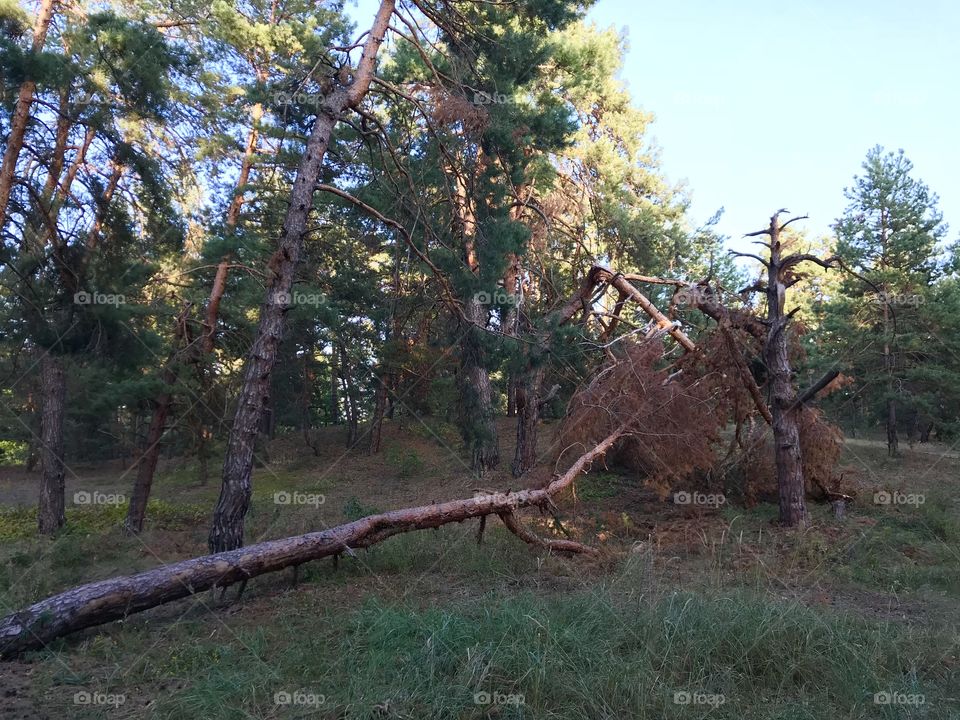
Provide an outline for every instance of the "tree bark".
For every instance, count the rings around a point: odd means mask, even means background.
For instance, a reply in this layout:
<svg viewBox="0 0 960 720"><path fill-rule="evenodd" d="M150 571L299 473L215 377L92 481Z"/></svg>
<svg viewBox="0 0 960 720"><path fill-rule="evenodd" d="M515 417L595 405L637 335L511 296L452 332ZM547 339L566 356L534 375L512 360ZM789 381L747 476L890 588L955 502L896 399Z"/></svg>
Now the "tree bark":
<svg viewBox="0 0 960 720"><path fill-rule="evenodd" d="M12 190L16 167L23 144L30 117L30 111L36 88L36 82L28 77L20 86L18 96L10 123L10 131L6 139L6 146L0 168L0 225L5 224L7 208ZM55 0L41 0L35 21L31 49L33 55L37 55L42 51L56 4Z"/></svg>
<svg viewBox="0 0 960 720"><path fill-rule="evenodd" d="M484 364L483 333L487 323L487 306L474 296L464 303L464 315L471 323L461 340L461 358L459 384L460 388L460 424L462 433L471 453L471 468L481 473L499 465L499 445L493 410L493 393L488 371Z"/></svg>
<svg viewBox="0 0 960 720"><path fill-rule="evenodd" d="M885 419L887 437L888 453L890 457L898 457L898 439L897 424L896 401L892 398L888 398L886 405L886 421Z"/></svg>
<svg viewBox="0 0 960 720"><path fill-rule="evenodd" d="M373 76L375 61L394 10L395 0L382 0L367 38L352 83L333 91L321 106L294 182L279 244L269 263L270 277L255 339L246 364L243 386L238 400L223 467L221 491L213 517L208 542L211 552L221 552L243 546L244 521L250 502L254 447L265 402L269 394L271 376L282 335L296 268L300 260L315 190L333 129L345 111L358 105L366 94Z"/></svg>
<svg viewBox="0 0 960 720"><path fill-rule="evenodd" d="M46 351L40 362L42 393L41 420L41 462L42 474L38 516L39 534L52 535L65 524L65 496L64 441L63 429L65 408L66 378L61 359Z"/></svg>
<svg viewBox="0 0 960 720"><path fill-rule="evenodd" d="M153 409L151 420L138 463L136 476L127 515L124 522L124 527L128 532L136 534L142 531L148 502L161 448L160 442L166 427L166 423L174 398L173 390L179 374L179 366L178 359L180 344L187 335L186 323L190 307L189 302L176 318L176 328L174 336L174 346L165 363L160 377L165 388L153 402Z"/></svg>
<svg viewBox="0 0 960 720"><path fill-rule="evenodd" d="M378 453L380 449L382 434L382 424L386 413L388 394L388 388L387 384L390 380L389 377L379 378L379 383L376 393L376 399L373 418L372 417L368 450L368 454L372 455Z"/></svg>
<svg viewBox="0 0 960 720"><path fill-rule="evenodd" d="M340 345L340 364L341 378L344 384L345 407L347 424L346 448L352 449L358 441L359 429L359 402L357 389L353 377L353 373L349 363L344 345Z"/></svg>
<svg viewBox="0 0 960 720"><path fill-rule="evenodd" d="M582 456L561 476L556 478L544 489L481 495L471 498L377 514L320 532L271 541L167 565L134 575L114 578L83 585L50 597L0 620L0 657L11 657L28 650L40 648L55 639L82 629L102 624L216 587L221 587L288 567L374 545L394 535L497 514L509 529L525 541L558 551L596 553L594 549L569 540L542 540L518 523L515 513L520 509L533 506L545 507L595 460L603 456L627 431L621 426Z"/></svg>
<svg viewBox="0 0 960 720"><path fill-rule="evenodd" d="M804 479L801 456L797 406L790 362L787 326L790 318L784 313L786 286L785 271L779 234L781 229L777 215L772 216L769 230L770 240L770 254L768 266L767 301L767 318L769 333L764 349L764 359L769 375L770 409L772 420L779 501L779 520L784 525L790 527L804 525L807 520Z"/></svg>
<svg viewBox="0 0 960 720"><path fill-rule="evenodd" d="M522 393L524 398L522 406L518 408L517 434L517 442L515 456L511 467L512 473L515 477L519 477L536 465L537 459L537 447L541 405L540 395L546 369L541 363L527 369Z"/></svg>
<svg viewBox="0 0 960 720"><path fill-rule="evenodd" d="M895 458L898 454L898 443L896 402L893 397L894 389L894 370L890 345L890 331L891 325L890 308L887 300L888 292L884 289L883 316L883 330L884 336L883 355L884 367L887 374L887 388L888 398L886 402L885 425L888 449L888 455Z"/></svg>
<svg viewBox="0 0 960 720"><path fill-rule="evenodd" d="M160 453L160 442L166 426L166 422L173 399L172 393L164 392L153 401L153 412L141 456L138 463L137 473L127 515L124 522L124 530L136 534L142 532L146 509ZM171 385L176 381L174 376L168 380L165 376L164 381Z"/></svg>

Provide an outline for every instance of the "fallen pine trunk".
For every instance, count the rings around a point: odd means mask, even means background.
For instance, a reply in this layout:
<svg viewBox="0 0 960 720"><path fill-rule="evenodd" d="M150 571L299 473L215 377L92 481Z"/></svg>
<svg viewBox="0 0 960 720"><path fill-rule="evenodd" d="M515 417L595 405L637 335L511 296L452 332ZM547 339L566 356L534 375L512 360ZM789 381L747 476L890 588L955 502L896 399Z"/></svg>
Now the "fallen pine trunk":
<svg viewBox="0 0 960 720"><path fill-rule="evenodd" d="M602 456L627 431L622 426L584 454L561 476L542 489L490 494L432 505L397 510L371 516L319 532L260 543L246 547L174 563L133 575L112 578L80 586L50 597L0 620L0 657L12 657L24 651L43 647L52 640L85 628L102 624L216 587L222 587L267 573L358 548L368 547L398 534L495 514L501 517L507 527L525 541L559 551L596 553L596 549L568 540L543 540L522 526L514 514L520 508L550 506L553 496L564 489L596 459Z"/></svg>

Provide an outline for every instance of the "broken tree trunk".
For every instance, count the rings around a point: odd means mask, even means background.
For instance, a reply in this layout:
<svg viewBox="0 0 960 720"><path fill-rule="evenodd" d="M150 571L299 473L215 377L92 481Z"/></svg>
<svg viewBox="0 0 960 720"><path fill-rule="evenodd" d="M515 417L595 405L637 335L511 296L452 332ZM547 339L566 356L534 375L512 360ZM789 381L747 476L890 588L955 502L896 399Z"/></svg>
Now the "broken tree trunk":
<svg viewBox="0 0 960 720"><path fill-rule="evenodd" d="M569 540L543 540L520 525L514 513L525 507L547 507L555 495L566 488L628 431L621 426L579 458L562 476L557 477L544 489L481 495L471 498L377 514L320 532L260 543L251 546L166 565L134 575L112 578L77 587L46 599L0 620L0 657L10 657L25 651L40 648L57 638L82 629L102 624L216 587L222 587L264 574L354 549L369 547L394 535L496 514L502 518L506 526L525 541L558 551L596 553L594 549Z"/></svg>
<svg viewBox="0 0 960 720"><path fill-rule="evenodd" d="M382 0L371 28L364 43L362 54L351 83L337 88L324 101L320 107L295 179L278 246L269 263L270 276L254 342L248 357L223 467L221 489L208 536L208 547L214 553L241 547L243 543L245 517L250 503L254 448L284 327L285 316L289 309L295 271L300 261L314 194L334 127L348 109L357 107L366 94L373 78L375 62L394 10L395 0Z"/></svg>
<svg viewBox="0 0 960 720"><path fill-rule="evenodd" d="M619 273L614 273L609 270L601 269L597 276L602 281L617 289L620 293L636 303L650 318L656 322L657 327L665 330L688 352L694 351L697 347L683 332L644 295L628 281L624 275Z"/></svg>

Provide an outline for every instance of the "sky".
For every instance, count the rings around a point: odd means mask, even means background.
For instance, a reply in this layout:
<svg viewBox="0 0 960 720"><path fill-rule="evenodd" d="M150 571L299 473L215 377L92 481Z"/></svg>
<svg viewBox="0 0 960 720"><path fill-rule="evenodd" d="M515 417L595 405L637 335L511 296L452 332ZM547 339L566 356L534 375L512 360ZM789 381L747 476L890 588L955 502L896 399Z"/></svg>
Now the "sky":
<svg viewBox="0 0 960 720"><path fill-rule="evenodd" d="M909 3L878 0L779 2L752 0L690 0L650 3L627 0L600 0L588 16L602 27L612 26L626 34L629 45L622 76L637 104L657 117L650 131L660 148L662 165L671 181L684 180L692 196L692 219L701 223L721 207L726 209L717 230L734 238L765 226L771 213L781 207L811 217L804 225L813 233L825 232L847 204L843 192L859 171L868 149L878 144L889 150L902 148L915 165L915 173L939 195L946 222L954 221L949 237L955 240L960 230L960 77L960 2L920 0Z"/></svg>
<svg viewBox="0 0 960 720"><path fill-rule="evenodd" d="M960 122L960 4L949 0L915 0L909 3L886 0L810 0L774 3L767 0L659 0L598 0L587 19L622 32L630 45L621 75L637 105L656 116L649 133L659 147L663 171L672 182L684 182L692 198L691 220L702 224L722 206L725 210L717 229L732 238L734 247L743 247L742 234L765 227L772 212L782 207L811 217L804 225L813 234L825 233L847 204L843 192L859 171L868 149L878 144L889 150L903 149L915 166L914 174L936 191L953 241L960 233ZM359 0L350 10L361 28L369 24L378 3L374 0Z"/></svg>

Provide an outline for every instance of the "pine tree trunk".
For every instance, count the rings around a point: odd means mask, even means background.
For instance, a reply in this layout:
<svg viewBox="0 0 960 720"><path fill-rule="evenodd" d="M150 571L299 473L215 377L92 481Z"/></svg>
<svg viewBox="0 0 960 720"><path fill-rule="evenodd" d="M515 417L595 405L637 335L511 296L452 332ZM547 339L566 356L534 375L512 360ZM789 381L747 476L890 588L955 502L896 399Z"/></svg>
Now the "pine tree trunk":
<svg viewBox="0 0 960 720"><path fill-rule="evenodd" d="M506 413L507 417L517 417L517 390L518 380L515 373L511 371L508 376L507 389L507 408Z"/></svg>
<svg viewBox="0 0 960 720"><path fill-rule="evenodd" d="M65 524L64 429L66 378L61 359L46 352L40 362L42 393L41 420L41 459L42 475L38 517L39 534L52 535Z"/></svg>
<svg viewBox="0 0 960 720"><path fill-rule="evenodd" d="M886 402L885 425L888 449L888 455L895 458L898 453L898 441L896 411L895 401L893 397L894 387L893 366L890 343L890 335L891 325L890 308L887 301L889 293L885 287L882 294L883 300L883 331L884 335L883 356L884 368L887 375L887 388L888 398ZM885 231L883 243L885 244Z"/></svg>
<svg viewBox="0 0 960 720"><path fill-rule="evenodd" d="M544 365L539 365L527 371L522 393L523 399L522 406L518 408L517 441L515 456L512 466L512 472L515 477L519 477L534 467L537 460L537 450L538 432L540 417L540 395L545 373Z"/></svg>
<svg viewBox="0 0 960 720"><path fill-rule="evenodd" d="M341 378L344 384L345 405L347 426L346 448L352 449L358 441L359 415L357 392L350 366L346 354L345 347L340 345L340 364Z"/></svg>
<svg viewBox="0 0 960 720"><path fill-rule="evenodd" d="M328 417L330 425L336 425L340 423L339 378L338 350L335 344L331 350L329 362L330 384L329 409Z"/></svg>
<svg viewBox="0 0 960 720"><path fill-rule="evenodd" d="M10 128L6 140L6 146L0 168L0 225L5 224L7 208L12 190L16 167L24 142L36 85L33 79L27 78L20 86L17 99L10 122ZM56 0L41 0L33 28L32 53L36 56L42 51L55 8Z"/></svg>
<svg viewBox="0 0 960 720"><path fill-rule="evenodd" d="M124 525L125 530L134 534L141 532L144 524L145 514L160 453L160 442L166 427L166 422L173 399L172 393L163 393L155 400L150 424L144 444L144 448L138 463L137 472L130 503Z"/></svg>
<svg viewBox="0 0 960 720"><path fill-rule="evenodd" d="M165 388L154 401L151 421L143 447L139 455L136 477L124 526L127 531L135 534L142 531L146 510L161 449L160 442L166 427L166 423L174 398L173 389L179 376L178 354L181 343L186 340L189 346L189 335L187 322L190 306L188 302L177 317L172 349L165 363L160 377Z"/></svg>
<svg viewBox="0 0 960 720"><path fill-rule="evenodd" d="M372 455L378 453L380 448L382 432L382 424L386 413L387 405L389 377L380 378L380 383L377 389L374 413L372 420L368 450L368 453Z"/></svg>
<svg viewBox="0 0 960 720"><path fill-rule="evenodd" d="M886 427L888 450L888 455L894 457L898 457L898 439L897 424L896 401L892 398L888 398L886 405Z"/></svg>
<svg viewBox="0 0 960 720"><path fill-rule="evenodd" d="M499 445L493 410L493 393L488 371L484 365L484 351L480 334L487 323L487 306L474 297L467 300L464 306L464 315L474 324L468 328L461 341L460 392L460 419L461 431L471 453L471 468L481 473L499 465Z"/></svg>
<svg viewBox="0 0 960 720"><path fill-rule="evenodd" d="M333 91L320 108L294 182L279 244L269 263L269 279L255 339L246 364L243 383L228 443L223 469L221 491L213 517L208 542L211 552L221 552L243 546L244 522L252 492L251 480L255 445L265 402L269 396L271 375L282 336L296 269L301 257L315 190L333 129L346 109L357 106L366 94L373 76L374 65L394 8L395 0L382 0L351 84Z"/></svg>

